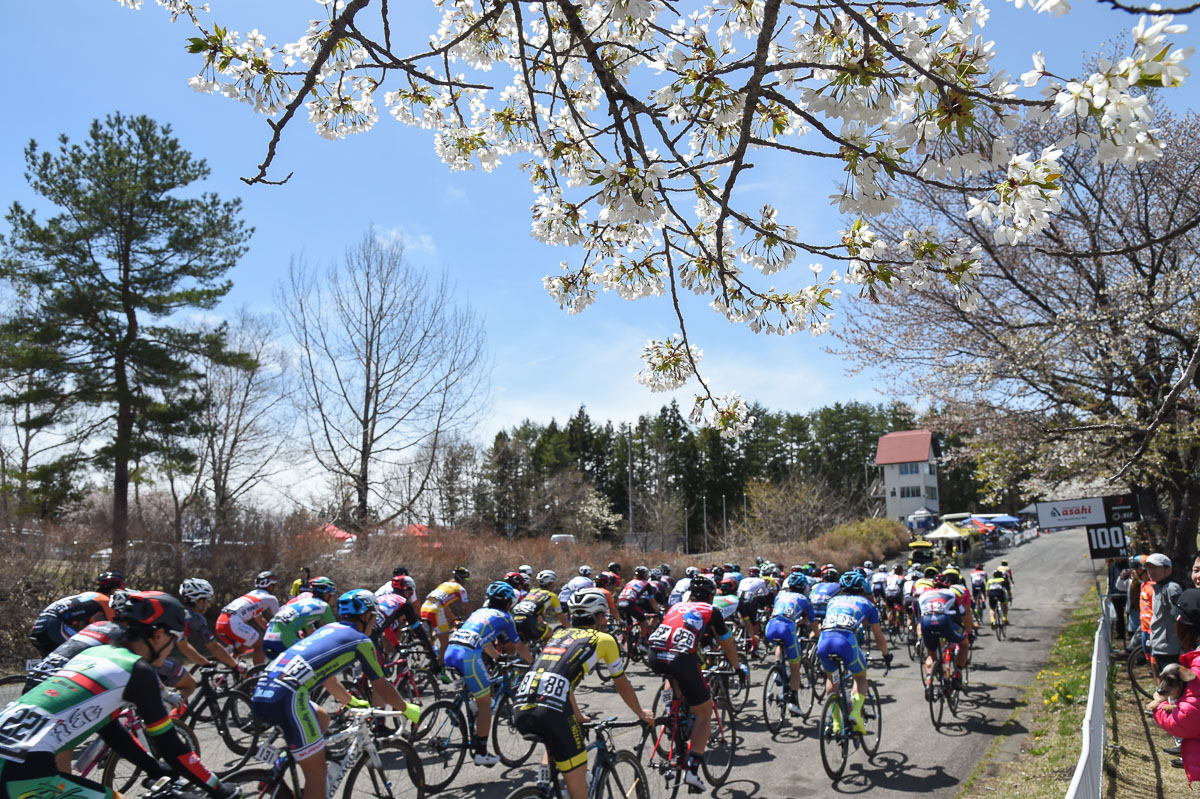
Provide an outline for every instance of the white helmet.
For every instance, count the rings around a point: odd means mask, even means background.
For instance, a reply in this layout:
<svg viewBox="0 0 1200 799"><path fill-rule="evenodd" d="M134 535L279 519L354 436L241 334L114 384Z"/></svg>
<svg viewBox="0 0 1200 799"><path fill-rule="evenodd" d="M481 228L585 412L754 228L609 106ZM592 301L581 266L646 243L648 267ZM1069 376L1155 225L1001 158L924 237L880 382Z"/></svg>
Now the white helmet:
<svg viewBox="0 0 1200 799"><path fill-rule="evenodd" d="M593 618L599 614L609 612L608 602L603 592L598 589L584 589L574 593L568 602L568 612L573 617L589 617Z"/></svg>
<svg viewBox="0 0 1200 799"><path fill-rule="evenodd" d="M523 564L518 567L518 571L527 576L531 576L533 573L533 567L527 564Z"/></svg>
<svg viewBox="0 0 1200 799"><path fill-rule="evenodd" d="M873 568L873 562L869 560L865 560L862 565L866 568Z"/></svg>
<svg viewBox="0 0 1200 799"><path fill-rule="evenodd" d="M180 596L187 604L192 604L201 599L212 599L215 592L210 582L201 578L188 578L182 582L179 589Z"/></svg>
<svg viewBox="0 0 1200 799"><path fill-rule="evenodd" d="M537 574L536 579L539 586L545 588L552 585L558 581L557 573L552 570L547 569L542 571Z"/></svg>
<svg viewBox="0 0 1200 799"><path fill-rule="evenodd" d="M592 570L590 566L586 565L581 565L578 570L579 575L586 577L590 577Z"/></svg>

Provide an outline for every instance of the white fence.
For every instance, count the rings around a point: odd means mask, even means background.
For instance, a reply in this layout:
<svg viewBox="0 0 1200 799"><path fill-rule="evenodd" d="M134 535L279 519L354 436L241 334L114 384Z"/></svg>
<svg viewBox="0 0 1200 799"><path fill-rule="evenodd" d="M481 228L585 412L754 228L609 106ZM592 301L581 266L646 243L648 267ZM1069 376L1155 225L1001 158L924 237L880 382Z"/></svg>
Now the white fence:
<svg viewBox="0 0 1200 799"><path fill-rule="evenodd" d="M1066 799L1098 799L1101 795L1103 784L1103 762L1106 738L1105 711L1110 645L1110 630L1107 600L1096 631L1087 703L1082 726L1082 750L1071 782L1066 794Z"/></svg>

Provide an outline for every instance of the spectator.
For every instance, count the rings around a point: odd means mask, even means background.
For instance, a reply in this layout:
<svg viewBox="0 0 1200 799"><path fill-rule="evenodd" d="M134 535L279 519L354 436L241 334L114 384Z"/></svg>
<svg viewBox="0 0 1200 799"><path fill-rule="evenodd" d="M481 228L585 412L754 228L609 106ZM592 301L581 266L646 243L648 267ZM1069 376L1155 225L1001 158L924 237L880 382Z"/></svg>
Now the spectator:
<svg viewBox="0 0 1200 799"><path fill-rule="evenodd" d="M1182 758L1172 763L1183 767L1189 783L1200 778L1200 680L1192 680L1187 683L1183 693L1172 705L1160 694L1156 692L1150 707L1156 721L1163 730L1181 740L1179 752ZM1200 652L1197 648L1200 644L1200 589L1192 588L1181 592L1175 605L1179 615L1175 624L1176 634L1181 646L1180 665L1200 675Z"/></svg>
<svg viewBox="0 0 1200 799"><path fill-rule="evenodd" d="M1200 588L1200 552L1198 552L1194 558L1191 575L1192 581L1195 588Z"/></svg>
<svg viewBox="0 0 1200 799"><path fill-rule="evenodd" d="M1122 641L1126 640L1125 610L1127 601L1127 594L1130 575L1128 559L1108 559L1108 587L1107 596L1113 610L1117 633Z"/></svg>
<svg viewBox="0 0 1200 799"><path fill-rule="evenodd" d="M292 583L290 591L290 596L294 598L303 592L308 590L309 583L311 582L311 571L309 567L303 566L300 570L300 576Z"/></svg>
<svg viewBox="0 0 1200 799"><path fill-rule="evenodd" d="M1146 558L1146 568L1150 577L1155 583L1153 591L1152 616L1150 627L1150 649L1158 674L1167 664L1179 662L1180 642L1176 634L1175 623L1179 615L1176 603L1184 588L1174 574L1171 559L1160 553L1153 553Z"/></svg>
<svg viewBox="0 0 1200 799"><path fill-rule="evenodd" d="M1152 616L1154 583L1148 572L1146 561L1147 556L1140 556L1139 611L1139 624L1141 641L1144 651L1152 658L1149 647L1149 640Z"/></svg>
<svg viewBox="0 0 1200 799"><path fill-rule="evenodd" d="M1127 589L1127 628L1129 632L1129 640L1125 648L1126 652L1132 651L1135 646L1142 646L1140 626L1140 601L1142 581L1148 578L1144 569L1144 556L1138 555L1130 558L1130 576Z"/></svg>

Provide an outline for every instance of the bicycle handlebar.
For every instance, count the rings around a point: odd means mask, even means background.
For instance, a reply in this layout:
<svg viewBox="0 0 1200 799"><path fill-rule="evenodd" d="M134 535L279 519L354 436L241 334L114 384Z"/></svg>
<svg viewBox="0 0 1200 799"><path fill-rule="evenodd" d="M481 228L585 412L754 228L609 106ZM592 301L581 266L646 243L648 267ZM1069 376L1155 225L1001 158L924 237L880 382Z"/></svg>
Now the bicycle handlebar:
<svg viewBox="0 0 1200 799"><path fill-rule="evenodd" d="M354 708L346 706L345 709L347 713L359 716L384 717L390 717L403 716L406 711L394 710L387 710L380 708Z"/></svg>
<svg viewBox="0 0 1200 799"><path fill-rule="evenodd" d="M610 717L599 721L590 721L580 725L586 728L601 731L607 729L624 729L647 726L644 721L638 720L621 721L615 716Z"/></svg>

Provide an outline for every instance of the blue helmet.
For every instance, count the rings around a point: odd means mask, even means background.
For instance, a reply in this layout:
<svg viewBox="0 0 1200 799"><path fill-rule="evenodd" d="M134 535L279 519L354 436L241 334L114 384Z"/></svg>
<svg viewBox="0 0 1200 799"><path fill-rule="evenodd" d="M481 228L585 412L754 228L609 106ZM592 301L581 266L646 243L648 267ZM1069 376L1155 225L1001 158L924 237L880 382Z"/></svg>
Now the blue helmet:
<svg viewBox="0 0 1200 799"><path fill-rule="evenodd" d="M338 616L360 616L368 612L375 612L379 606L374 593L365 589L352 589L342 594L338 600Z"/></svg>
<svg viewBox="0 0 1200 799"><path fill-rule="evenodd" d="M486 597L490 600L497 600L511 602L515 600L517 595L513 586L506 582L502 581L497 581L490 584L486 591Z"/></svg>
<svg viewBox="0 0 1200 799"><path fill-rule="evenodd" d="M850 592L865 593L869 590L869 585L864 575L857 571L852 570L841 575L839 582L843 589Z"/></svg>
<svg viewBox="0 0 1200 799"><path fill-rule="evenodd" d="M801 593L807 593L810 586L808 577L802 573L798 572L789 575L784 586L789 590Z"/></svg>

